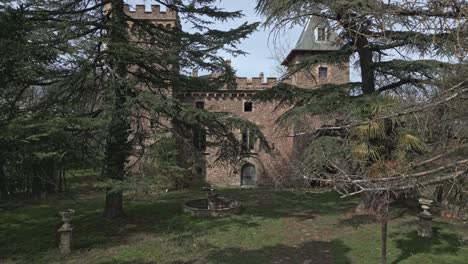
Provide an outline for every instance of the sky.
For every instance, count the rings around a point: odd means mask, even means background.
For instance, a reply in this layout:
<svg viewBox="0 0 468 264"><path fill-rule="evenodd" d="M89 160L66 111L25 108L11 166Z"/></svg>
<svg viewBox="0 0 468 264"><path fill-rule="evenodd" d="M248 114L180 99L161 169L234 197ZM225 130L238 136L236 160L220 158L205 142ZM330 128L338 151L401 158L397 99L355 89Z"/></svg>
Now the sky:
<svg viewBox="0 0 468 264"><path fill-rule="evenodd" d="M247 55L234 58L230 56L226 55L225 59L231 59L233 68L237 71L237 75L243 77L257 77L262 71L266 77L280 77L277 68L280 63L278 59L274 59L275 49L273 44L273 40L269 36L271 29L261 27L248 38L243 40L239 47L242 50L248 53ZM262 22L262 18L255 11L256 0L220 0L217 6L228 11L234 11L241 10L246 17L223 24L216 24L217 29L224 29L233 28L245 22ZM297 41L302 30L302 27L298 27L287 30L278 41L284 46L293 46ZM152 1L150 0L125 0L129 5L140 4L145 4L148 11ZM184 30L190 30L190 28L182 26Z"/></svg>

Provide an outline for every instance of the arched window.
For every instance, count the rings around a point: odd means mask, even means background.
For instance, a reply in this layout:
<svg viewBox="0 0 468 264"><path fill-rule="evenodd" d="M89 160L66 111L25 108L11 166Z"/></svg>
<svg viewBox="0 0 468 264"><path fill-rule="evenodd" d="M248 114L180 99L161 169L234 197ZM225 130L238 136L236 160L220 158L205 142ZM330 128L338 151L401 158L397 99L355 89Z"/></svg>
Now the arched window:
<svg viewBox="0 0 468 264"><path fill-rule="evenodd" d="M256 184L256 168L253 164L249 163L247 163L243 165L241 169L241 185L244 186L255 186Z"/></svg>

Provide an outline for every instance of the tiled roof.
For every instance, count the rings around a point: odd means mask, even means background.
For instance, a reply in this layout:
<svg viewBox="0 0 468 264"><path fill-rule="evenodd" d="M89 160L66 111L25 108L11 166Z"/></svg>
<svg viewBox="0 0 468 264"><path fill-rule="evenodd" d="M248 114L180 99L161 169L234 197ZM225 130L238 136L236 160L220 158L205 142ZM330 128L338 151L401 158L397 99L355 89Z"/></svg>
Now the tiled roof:
<svg viewBox="0 0 468 264"><path fill-rule="evenodd" d="M312 16L304 28L296 45L290 52L283 62L282 65L287 65L295 52L300 51L325 51L338 50L339 46L336 45L337 35L335 31L329 29L329 25L326 19L316 16ZM325 28L328 36L326 41L317 41L317 28Z"/></svg>

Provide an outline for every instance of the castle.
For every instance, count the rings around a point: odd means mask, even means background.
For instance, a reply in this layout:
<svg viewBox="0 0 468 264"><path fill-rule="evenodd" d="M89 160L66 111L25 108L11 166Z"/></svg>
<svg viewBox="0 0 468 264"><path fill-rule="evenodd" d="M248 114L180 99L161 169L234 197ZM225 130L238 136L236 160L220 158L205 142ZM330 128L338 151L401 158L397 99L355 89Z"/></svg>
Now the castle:
<svg viewBox="0 0 468 264"><path fill-rule="evenodd" d="M287 164L289 160L295 158L303 145L305 140L294 136L295 131L278 127L275 123L278 118L289 109L285 107L277 108L277 103L251 101L252 95L259 91L272 88L278 83L278 78L266 77L261 73L257 78L237 77L237 89L220 89L216 91L180 93L176 95L183 103L190 104L197 108L217 112L228 112L246 119L256 124L265 136L270 145L271 153L266 153L254 139L250 138L249 131L235 131L242 146L250 152L249 157L241 160L235 164L215 162L217 151L215 147L210 147L203 141L207 138L194 135L197 140L193 145L201 154L200 164L193 171L193 177L212 185L251 186L271 184L281 171L282 164ZM337 37L336 33L329 29L327 22L320 18L312 17L304 29L295 47L291 50L282 63L282 65L289 68L311 55L339 49L336 43ZM311 69L303 70L292 74L290 78L281 80L281 82L292 84L305 89L310 89L326 83L334 83L339 84L349 82L349 62L339 65L321 64ZM134 19L146 19L161 27L181 29L180 19L175 11L168 9L164 12L157 6L152 6L151 11L146 13L144 5L137 5L134 10L126 9L126 13ZM309 127L318 127L322 124L318 118L312 118L306 121Z"/></svg>

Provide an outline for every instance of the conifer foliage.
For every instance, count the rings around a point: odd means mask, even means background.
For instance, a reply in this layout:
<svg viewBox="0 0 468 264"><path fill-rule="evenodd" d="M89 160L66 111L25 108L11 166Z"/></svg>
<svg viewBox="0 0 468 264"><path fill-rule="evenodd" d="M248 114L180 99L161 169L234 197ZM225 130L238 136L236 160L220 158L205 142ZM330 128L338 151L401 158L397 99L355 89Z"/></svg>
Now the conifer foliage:
<svg viewBox="0 0 468 264"><path fill-rule="evenodd" d="M124 0L67 0L63 1L47 0L6 1L2 8L23 14L25 20L36 27L24 27L33 31L27 40L18 40L22 45L36 44L27 50L38 53L40 61L32 68L40 72L37 76L28 74L34 79L25 85L30 89L34 86L41 96L35 102L41 111L29 112L27 119L37 118L48 119L57 116L65 119L63 130L67 131L79 146L59 145L64 154L77 150L92 155L97 166L102 166L102 178L107 186L104 216L109 219L124 215L122 193L126 188L126 181L136 163L145 153L145 149L157 138L178 136L182 142L193 142L190 138L193 128L205 128L215 138L223 138L219 154L222 159L231 159L239 156L238 140L233 133L235 127L253 126L244 120L224 114L211 113L181 103L176 96L180 91L211 90L234 86L234 72L218 53L222 51L235 55L245 54L236 47L240 41L256 29L257 24L244 24L230 30L217 30L214 23L226 22L243 17L240 11L227 11L217 8L214 0L161 0L154 3L177 12L184 24L182 28L178 27L171 28L159 27L150 21L131 17L125 12L126 4ZM190 76L187 71L194 68L219 74L209 77ZM17 72L27 69L26 65L20 65ZM71 129L71 121L81 123ZM15 50L15 55L21 56L20 50ZM190 32L184 31L184 27L191 27ZM2 76L13 76L2 72ZM16 76L15 81L24 79ZM89 148L96 152L90 154Z"/></svg>
<svg viewBox="0 0 468 264"><path fill-rule="evenodd" d="M297 64L290 67L285 77L299 71L325 63L345 65L350 58L361 80L340 85L326 84L309 91L283 84L271 90L258 94L258 100L275 100L292 107L278 121L287 125L296 124L308 115L320 115L328 126L298 132L296 136L309 136L311 140L302 160L302 177L328 184L345 196L359 194L363 195L364 206L376 212L382 218L382 263L386 263L386 238L388 207L391 199L409 193L423 195L431 195L427 191L431 185L451 181L460 189L466 189L466 179L468 175L466 115L467 111L468 85L466 80L457 75L464 75L468 70L466 57L468 49L467 3L461 0L381 1L370 0L320 1L258 0L257 11L266 17L266 25L274 26L277 33L288 27L304 23L312 16L326 19L339 36L336 44L342 48L338 50L312 54ZM445 125L435 125L434 119Z"/></svg>

